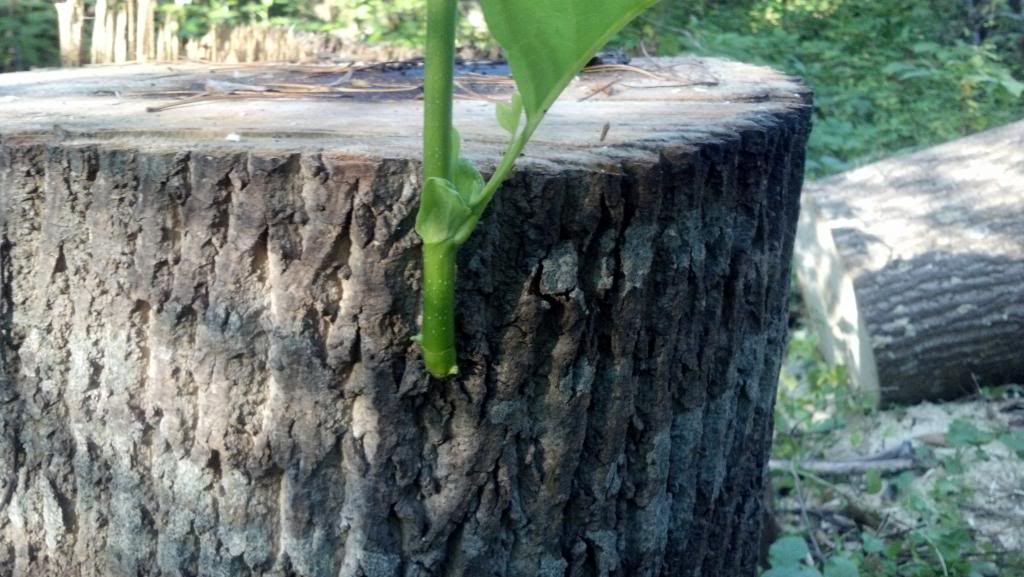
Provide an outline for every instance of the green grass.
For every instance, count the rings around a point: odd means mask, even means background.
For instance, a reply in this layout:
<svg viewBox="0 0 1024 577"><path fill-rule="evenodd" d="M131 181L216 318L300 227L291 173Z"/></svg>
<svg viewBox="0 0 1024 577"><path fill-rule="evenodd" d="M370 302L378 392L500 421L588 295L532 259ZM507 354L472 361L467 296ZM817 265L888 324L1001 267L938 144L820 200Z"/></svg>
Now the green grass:
<svg viewBox="0 0 1024 577"><path fill-rule="evenodd" d="M816 178L903 150L932 145L1024 117L1024 85L1019 81L1024 71L1024 53L1018 44L1023 27L1013 19L995 20L993 32L979 46L969 43L960 1L946 0L904 2L825 0L759 0L715 3L715 7L701 8L702 2L694 2L689 10L672 3L663 3L663 13L649 17L624 40L628 47L666 53L681 51L769 65L803 78L815 91L815 127L809 147L808 175Z"/></svg>

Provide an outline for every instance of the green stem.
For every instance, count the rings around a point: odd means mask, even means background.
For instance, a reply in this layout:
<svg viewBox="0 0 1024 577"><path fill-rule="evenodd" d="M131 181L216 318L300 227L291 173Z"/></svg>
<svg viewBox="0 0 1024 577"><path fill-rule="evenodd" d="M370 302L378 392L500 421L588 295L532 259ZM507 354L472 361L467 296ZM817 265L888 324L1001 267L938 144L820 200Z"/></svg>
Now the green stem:
<svg viewBox="0 0 1024 577"><path fill-rule="evenodd" d="M452 118L454 83L455 36L457 13L457 0L427 0L428 22L424 90L424 140L423 183L429 178L452 180ZM436 243L423 246L423 276L424 282L423 321L421 346L427 371L436 378L445 378L458 373L455 344L454 317L457 245L451 242Z"/></svg>
<svg viewBox="0 0 1024 577"><path fill-rule="evenodd" d="M539 125L540 119L528 123L522 132L515 138L506 151L497 168L481 192L479 198L472 206L472 214L466 223L459 230L455 238L456 245L461 245L469 238L496 192L508 177L514 167L515 163Z"/></svg>
<svg viewBox="0 0 1024 577"><path fill-rule="evenodd" d="M452 154L452 117L454 86L455 35L457 12L457 0L428 0L428 20L424 90L425 105L424 110L424 180L433 177L451 180Z"/></svg>
<svg viewBox="0 0 1024 577"><path fill-rule="evenodd" d="M457 245L450 241L440 243L423 245L424 262L423 323L421 342L425 365L430 374L438 378L445 378L458 373L455 343L455 328L454 317Z"/></svg>

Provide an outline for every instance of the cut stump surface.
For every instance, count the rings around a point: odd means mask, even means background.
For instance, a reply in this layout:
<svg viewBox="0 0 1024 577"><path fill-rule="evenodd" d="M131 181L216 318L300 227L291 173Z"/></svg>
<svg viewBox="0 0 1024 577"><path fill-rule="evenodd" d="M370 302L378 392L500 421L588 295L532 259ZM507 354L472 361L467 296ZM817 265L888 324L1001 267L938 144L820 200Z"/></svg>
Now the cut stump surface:
<svg viewBox="0 0 1024 577"><path fill-rule="evenodd" d="M777 375L786 335L788 285L810 111L805 87L770 70L717 60L642 61L637 68L608 68L582 75L552 112L459 258L458 321L462 374L453 381L428 379L412 339L418 328L420 250L413 226L418 197L421 112L415 68L360 71L280 66L132 66L0 75L0 575L20 577L257 576L342 577L619 576L754 575ZM487 100L509 93L508 81L464 72L456 116L467 156L492 168L507 141Z"/></svg>

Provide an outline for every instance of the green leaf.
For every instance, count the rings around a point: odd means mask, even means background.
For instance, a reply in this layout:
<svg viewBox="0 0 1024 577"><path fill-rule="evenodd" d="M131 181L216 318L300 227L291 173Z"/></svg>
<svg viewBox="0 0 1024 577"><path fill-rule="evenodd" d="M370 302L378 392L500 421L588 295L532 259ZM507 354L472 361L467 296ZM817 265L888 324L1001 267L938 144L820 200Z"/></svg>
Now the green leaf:
<svg viewBox="0 0 1024 577"><path fill-rule="evenodd" d="M1024 431L1015 431L1002 435L999 439L1000 442L1016 453L1018 457L1024 459Z"/></svg>
<svg viewBox="0 0 1024 577"><path fill-rule="evenodd" d="M844 557L839 556L830 558L825 567L824 577L859 577L859 571L857 566L851 559Z"/></svg>
<svg viewBox="0 0 1024 577"><path fill-rule="evenodd" d="M658 1L655 0L481 0L481 6L490 31L505 50L512 74L518 86L529 123L538 124L547 110L572 79L604 44L634 18Z"/></svg>
<svg viewBox="0 0 1024 577"><path fill-rule="evenodd" d="M517 133L520 125L523 112L523 103L521 94L517 91L508 103L500 102L496 105L496 113L499 124L514 137Z"/></svg>
<svg viewBox="0 0 1024 577"><path fill-rule="evenodd" d="M821 574L815 569L805 566L787 566L773 568L762 574L761 577L821 577Z"/></svg>
<svg viewBox="0 0 1024 577"><path fill-rule="evenodd" d="M415 228L425 244L434 244L452 240L460 227L465 224L471 215L471 210L465 201L456 190L453 184L445 179L431 178L426 181L421 198L421 204L416 220Z"/></svg>
<svg viewBox="0 0 1024 577"><path fill-rule="evenodd" d="M454 186L459 194L470 207L474 206L479 200L479 196L485 185L484 179L477 168L468 160L460 158L456 163L453 174Z"/></svg>
<svg viewBox="0 0 1024 577"><path fill-rule="evenodd" d="M1000 575L999 567L990 561L971 562L969 577L989 577L993 575Z"/></svg>
<svg viewBox="0 0 1024 577"><path fill-rule="evenodd" d="M864 552L868 554L878 554L883 552L885 548L885 545L883 541L874 535L867 533L862 534L863 548Z"/></svg>
<svg viewBox="0 0 1024 577"><path fill-rule="evenodd" d="M880 472L876 469L871 469L866 473L865 478L867 486L866 488L866 492L871 495L878 494L882 489L882 481Z"/></svg>
<svg viewBox="0 0 1024 577"><path fill-rule="evenodd" d="M787 536L779 539L772 544L769 550L769 558L772 568L792 567L800 565L810 552L803 538L796 536Z"/></svg>
<svg viewBox="0 0 1024 577"><path fill-rule="evenodd" d="M1000 82L1003 87L1008 93L1015 98L1020 98L1024 93L1024 82L1019 81L1008 74L1001 78Z"/></svg>
<svg viewBox="0 0 1024 577"><path fill-rule="evenodd" d="M973 424L967 421L957 419L951 423L946 434L946 440L948 445L953 448L984 445L992 440L992 435L979 429Z"/></svg>
<svg viewBox="0 0 1024 577"><path fill-rule="evenodd" d="M460 133L453 127L451 133L451 151L452 165L450 171L453 186L455 190L467 205L472 206L482 190L485 183L477 168L469 161L461 157L461 151L462 139Z"/></svg>

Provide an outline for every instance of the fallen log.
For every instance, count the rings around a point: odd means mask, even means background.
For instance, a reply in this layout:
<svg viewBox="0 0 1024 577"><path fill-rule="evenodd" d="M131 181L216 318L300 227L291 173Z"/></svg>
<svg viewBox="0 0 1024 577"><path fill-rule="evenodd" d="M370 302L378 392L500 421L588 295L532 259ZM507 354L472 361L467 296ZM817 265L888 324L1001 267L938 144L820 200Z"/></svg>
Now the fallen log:
<svg viewBox="0 0 1024 577"><path fill-rule="evenodd" d="M796 265L800 287L826 358L847 365L855 386L884 404L949 399L977 392L979 386L1024 382L1024 289L1024 150L1024 123L1018 123L912 154L899 156L808 185L804 200L796 252Z"/></svg>
<svg viewBox="0 0 1024 577"><path fill-rule="evenodd" d="M787 296L810 99L802 85L769 70L716 60L680 59L587 72L555 108L461 255L457 315L461 373L444 383L426 377L415 343L420 292L420 243L412 228L418 202L421 108L416 65L353 69L276 66L119 66L0 75L0 576L465 577L754 575L776 382L786 334ZM488 99L509 97L507 78L465 75L455 113L467 156L491 168L507 144Z"/></svg>

